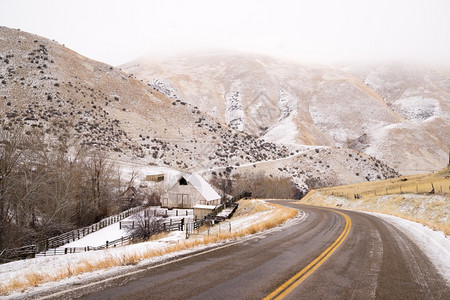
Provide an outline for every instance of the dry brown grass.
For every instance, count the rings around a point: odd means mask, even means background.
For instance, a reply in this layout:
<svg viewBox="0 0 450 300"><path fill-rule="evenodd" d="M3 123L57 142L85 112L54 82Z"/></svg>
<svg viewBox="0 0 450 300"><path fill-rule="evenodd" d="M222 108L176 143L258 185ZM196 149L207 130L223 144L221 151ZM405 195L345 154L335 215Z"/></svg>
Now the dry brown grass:
<svg viewBox="0 0 450 300"><path fill-rule="evenodd" d="M252 199L248 199L246 200L240 200L239 202L239 206L234 215L234 217L236 217L245 216L262 212L267 211L273 209L270 205L264 202L259 201Z"/></svg>
<svg viewBox="0 0 450 300"><path fill-rule="evenodd" d="M5 296L14 291L23 291L27 288L25 287L30 287L24 285L24 281L17 278L14 278L7 283L2 283L0 286L0 295Z"/></svg>
<svg viewBox="0 0 450 300"><path fill-rule="evenodd" d="M447 168L442 171L430 174L411 176L375 182L327 188L311 191L306 197L299 201L299 203L331 207L342 205L343 208L382 213L396 216L423 224L435 230L443 231L445 235L450 235L450 224L449 220L450 202L450 195L446 190L450 188L450 168ZM434 194L427 194L432 188L431 182L436 190ZM355 195L360 195L360 198L355 198Z"/></svg>
<svg viewBox="0 0 450 300"><path fill-rule="evenodd" d="M379 196L395 194L404 194L408 193L421 194L428 194L434 188L435 194L450 196L450 166L440 171L429 174L425 174L408 176L392 179L348 185L319 189L322 193L330 195L341 196L351 198L355 195L359 195L363 198L370 198L374 196Z"/></svg>

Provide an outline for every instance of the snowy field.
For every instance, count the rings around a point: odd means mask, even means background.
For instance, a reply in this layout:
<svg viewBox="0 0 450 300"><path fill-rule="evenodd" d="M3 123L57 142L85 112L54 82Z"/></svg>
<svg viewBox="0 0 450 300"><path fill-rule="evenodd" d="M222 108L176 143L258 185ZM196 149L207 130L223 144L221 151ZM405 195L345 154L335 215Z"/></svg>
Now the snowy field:
<svg viewBox="0 0 450 300"><path fill-rule="evenodd" d="M57 256L41 257L33 259L18 261L0 265L0 282L5 283L18 278L25 278L27 274L34 273L38 270L42 274L54 274L72 267L85 261L95 262L109 257L118 258L151 250L163 249L170 245L175 245L186 240L185 232L177 231L171 233L159 240L152 241L99 251L94 251ZM63 279L56 282L45 283L27 290L22 293L17 292L8 296L1 297L4 299L22 299L28 297L33 297L33 294L44 291L61 289L70 284L76 283L84 286L92 281L131 272L139 272L141 268L158 263L161 263L168 259L237 241L223 241L214 244L198 246L190 249L163 255L140 261L135 265L114 267L91 272ZM393 224L408 235L425 252L441 274L450 284L450 240L441 232L434 231L420 224L393 216L371 213ZM232 221L223 222L220 226L221 230L235 230L242 229L253 224L257 221L269 218L274 211L263 211L256 214L233 218ZM113 224L103 231L104 236L95 237L102 241L109 238L113 238L113 232L123 235L123 231L117 230L118 224ZM268 231L281 230L286 227L303 220L307 215L300 212L297 217L288 221L284 224ZM84 242L76 241L77 245L82 245L92 243L92 239L87 236ZM238 240L237 242L253 238L251 235ZM257 235L268 234L264 232ZM215 234L213 229L210 234Z"/></svg>

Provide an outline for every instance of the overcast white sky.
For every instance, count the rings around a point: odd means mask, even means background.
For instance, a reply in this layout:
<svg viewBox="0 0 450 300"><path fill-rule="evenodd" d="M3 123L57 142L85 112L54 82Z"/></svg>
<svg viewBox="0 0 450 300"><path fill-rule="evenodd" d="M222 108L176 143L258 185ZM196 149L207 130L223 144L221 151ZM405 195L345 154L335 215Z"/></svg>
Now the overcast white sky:
<svg viewBox="0 0 450 300"><path fill-rule="evenodd" d="M172 55L178 52L206 51L212 49L220 49L259 53L301 61L328 63L357 60L384 59L409 59L450 65L450 0L322 0L300 1L277 0L273 1L255 0L231 0L225 1L203 0L150 0L146 1L132 0L115 1L111 0L0 0L0 25L19 29L53 39L85 56L117 66L142 56Z"/></svg>

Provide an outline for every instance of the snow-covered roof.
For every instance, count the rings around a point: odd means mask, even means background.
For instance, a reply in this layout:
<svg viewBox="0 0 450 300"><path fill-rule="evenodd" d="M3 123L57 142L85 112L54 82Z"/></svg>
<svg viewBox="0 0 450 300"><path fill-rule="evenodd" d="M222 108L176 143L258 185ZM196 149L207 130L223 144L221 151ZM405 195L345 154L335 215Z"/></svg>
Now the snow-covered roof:
<svg viewBox="0 0 450 300"><path fill-rule="evenodd" d="M213 210L217 207L213 205L203 205L197 204L199 205L196 205L192 208L197 209L195 208L200 209L204 209Z"/></svg>
<svg viewBox="0 0 450 300"><path fill-rule="evenodd" d="M195 174L191 175L183 175L183 179L184 178L197 189L202 196L208 201L216 200L221 198L219 194L199 175Z"/></svg>

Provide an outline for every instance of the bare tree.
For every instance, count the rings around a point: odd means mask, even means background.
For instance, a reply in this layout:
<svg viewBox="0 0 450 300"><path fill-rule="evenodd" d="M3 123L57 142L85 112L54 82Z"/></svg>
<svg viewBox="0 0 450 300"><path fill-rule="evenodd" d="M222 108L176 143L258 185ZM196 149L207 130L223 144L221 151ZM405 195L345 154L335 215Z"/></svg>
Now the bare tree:
<svg viewBox="0 0 450 300"><path fill-rule="evenodd" d="M70 139L68 134L63 131L59 137L46 137L39 131L16 129L5 130L0 127L0 250L30 244L38 240L50 237L80 226L88 225L107 215L112 209L114 199L118 193L114 166L103 153L91 150Z"/></svg>
<svg viewBox="0 0 450 300"><path fill-rule="evenodd" d="M133 239L143 240L141 241L147 240L153 235L163 232L163 218L156 216L151 215L147 217L142 216L141 214L137 214L135 218L135 223L134 228L128 229L129 234L133 235Z"/></svg>

